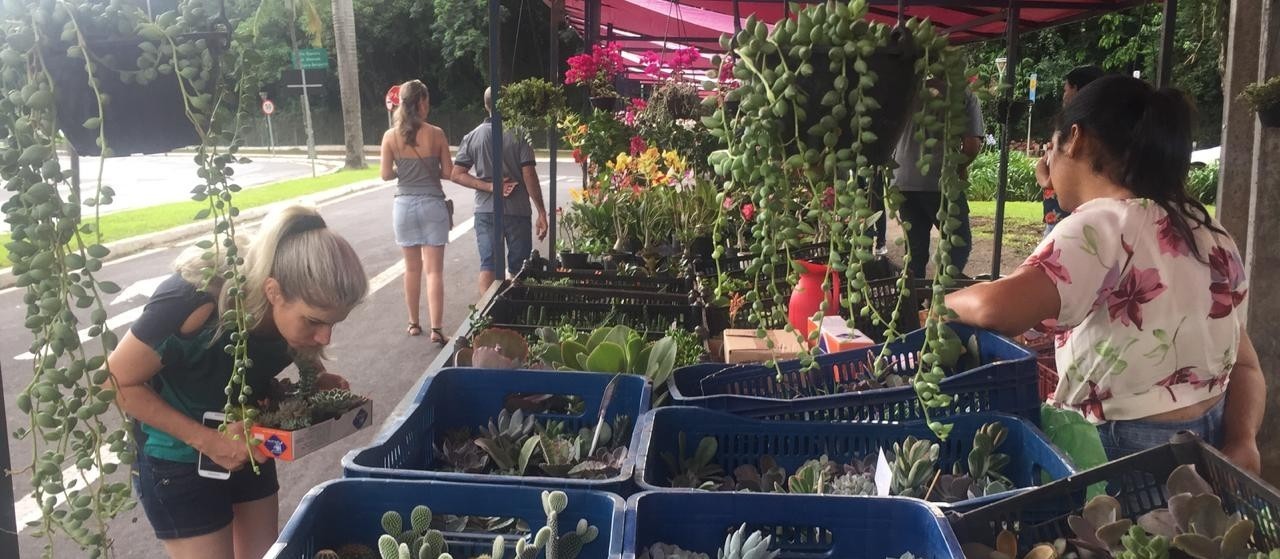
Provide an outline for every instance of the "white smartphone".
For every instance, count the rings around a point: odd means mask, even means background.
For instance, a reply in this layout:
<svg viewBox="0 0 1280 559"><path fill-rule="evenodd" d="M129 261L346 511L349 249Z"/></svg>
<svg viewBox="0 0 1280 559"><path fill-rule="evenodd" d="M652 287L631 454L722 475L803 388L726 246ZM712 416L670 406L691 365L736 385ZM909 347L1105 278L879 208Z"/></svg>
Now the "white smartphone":
<svg viewBox="0 0 1280 559"><path fill-rule="evenodd" d="M230 471L219 465L213 460L201 453L198 458L198 475L202 477L219 480L225 480L229 479L231 475ZM225 420L225 413L209 411L203 415L203 426L214 429L218 429Z"/></svg>

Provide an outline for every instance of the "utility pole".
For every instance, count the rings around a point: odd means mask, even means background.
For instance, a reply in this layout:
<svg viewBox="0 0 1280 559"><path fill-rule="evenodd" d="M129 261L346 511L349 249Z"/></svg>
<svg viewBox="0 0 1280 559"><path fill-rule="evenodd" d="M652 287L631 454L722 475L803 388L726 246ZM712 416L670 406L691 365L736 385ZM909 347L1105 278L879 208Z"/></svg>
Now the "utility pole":
<svg viewBox="0 0 1280 559"><path fill-rule="evenodd" d="M290 5L292 12L292 19L290 27L290 37L293 61L293 65L297 66L301 77L302 100L304 115L304 122L308 151L308 157L311 162L313 179L316 175L316 156L314 136L309 101L308 86L306 78L306 71L301 62L296 37L297 13L296 6L297 0L290 0Z"/></svg>

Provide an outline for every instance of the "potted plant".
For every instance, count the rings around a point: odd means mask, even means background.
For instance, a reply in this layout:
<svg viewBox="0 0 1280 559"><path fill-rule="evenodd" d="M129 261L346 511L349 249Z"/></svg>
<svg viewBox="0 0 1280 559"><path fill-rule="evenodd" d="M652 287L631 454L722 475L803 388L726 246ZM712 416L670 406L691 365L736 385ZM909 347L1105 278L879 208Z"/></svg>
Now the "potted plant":
<svg viewBox="0 0 1280 559"><path fill-rule="evenodd" d="M565 85L585 84L588 88L592 105L598 109L611 112L617 110L619 98L612 82L622 72L624 67L619 46L615 43L608 42L594 45L591 52L574 56L568 59L569 68L565 74Z"/></svg>
<svg viewBox="0 0 1280 559"><path fill-rule="evenodd" d="M558 224L560 235L558 240L559 248L560 266L564 268L577 269L587 268L589 264L588 255L580 250L581 234L579 227L579 214L573 211L572 206L569 212L564 212L562 208L557 208Z"/></svg>
<svg viewBox="0 0 1280 559"><path fill-rule="evenodd" d="M1275 128L1280 126L1280 75L1261 82L1255 83L1246 87L1241 97L1256 111L1260 122L1263 126Z"/></svg>
<svg viewBox="0 0 1280 559"><path fill-rule="evenodd" d="M784 302L795 287L801 273L791 254L808 237L824 235L830 248L828 264L841 278L840 310L845 317L870 314L873 325L884 328L888 342L899 337L900 314L884 315L865 305L874 299L864 266L875 259L871 238L865 233L879 215L871 204L870 177L892 171L891 150L910 121L918 140L943 154L940 179L941 214L957 220L966 181L960 172L965 162L958 150L969 77L963 57L930 22L913 19L896 27L866 20L868 4L827 2L806 7L772 29L752 19L735 38L733 77L742 84L727 95L741 104L732 119L722 108L703 122L727 147L708 158L716 173L724 179L726 196L720 224L740 219L750 227L747 250L756 256L743 271L750 277L787 273L788 281L753 285L745 297L752 302L751 321L762 328L787 321L786 304L764 305L764 301ZM933 298L926 323L928 363L952 344L944 335L945 300L941 296ZM945 248L961 241L949 224L935 256L935 292L943 293L956 273ZM915 387L926 413L947 403L936 388L943 375L926 368L915 375ZM881 185L888 215L897 216L902 197L894 184ZM905 273L898 278L899 307L910 294ZM714 299L728 297L724 284L730 278L723 274ZM877 373L887 369L889 356L883 353L875 362ZM949 425L931 421L940 438L947 436ZM933 163L928 157L917 164L926 174ZM941 86L926 84L923 77L932 76ZM716 247L715 259L722 257L725 247ZM909 254L906 259L929 257Z"/></svg>
<svg viewBox="0 0 1280 559"><path fill-rule="evenodd" d="M565 112L565 98L563 88L542 78L529 78L503 87L498 102L498 108L506 124L528 136L540 131L553 130Z"/></svg>

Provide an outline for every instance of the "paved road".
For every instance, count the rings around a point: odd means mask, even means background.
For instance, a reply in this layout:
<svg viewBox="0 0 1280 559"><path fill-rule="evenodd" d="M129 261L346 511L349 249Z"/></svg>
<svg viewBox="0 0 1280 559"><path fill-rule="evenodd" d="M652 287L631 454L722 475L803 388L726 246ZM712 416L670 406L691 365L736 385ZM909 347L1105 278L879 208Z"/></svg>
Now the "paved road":
<svg viewBox="0 0 1280 559"><path fill-rule="evenodd" d="M320 209L331 227L345 236L360 254L373 290L363 305L335 330L330 369L345 375L355 390L372 397L379 422L411 390L439 349L426 338L405 336L406 318L400 272L400 253L389 226L392 201L391 190L385 186L326 203ZM451 333L467 318L468 308L478 297L475 280L478 264L471 219L473 204L471 191L448 182L446 192L455 201L457 220L446 255L446 284L445 331ZM126 289L110 301L109 312L116 332L123 334L157 283L165 277L179 249L166 247L105 265L102 277L116 282ZM11 289L0 292L0 375L5 393L4 404L11 431L27 419L14 406L15 396L30 380L31 361L21 359L29 342L28 333L19 326L23 312L21 291ZM379 429L369 428L293 463L280 463L282 527L307 490L320 482L341 476L340 459L350 449L367 444ZM124 515L111 525L118 557L146 559L165 557L140 508ZM21 498L29 493L29 477L24 472L15 475L19 527L32 517L31 503ZM31 462L31 442L10 440L14 469L20 469ZM20 537L22 558L39 557L42 543L22 533ZM560 200L567 200L567 189L581 181L570 165L560 164L560 170L573 176L560 179ZM83 552L63 541L54 551L55 558L83 557ZM538 168L546 188L548 168L544 163ZM545 242L534 245L546 254Z"/></svg>
<svg viewBox="0 0 1280 559"><path fill-rule="evenodd" d="M102 181L117 193L112 203L103 207L103 214L164 203L184 201L190 199L190 192L200 180L195 175L197 167L190 154L175 153L171 154L145 155L106 159L102 172ZM310 176L313 165L304 157L279 157L253 156L250 163L235 166L235 180L243 187L248 188L290 179ZM82 157L81 162L82 192L89 193L97 191L100 157ZM317 160L316 169L318 173L324 173L342 164L340 160L328 158ZM0 204L8 200L14 193L0 189ZM61 163L64 169L70 169L70 161L64 158ZM8 225L0 221L0 232L8 231Z"/></svg>

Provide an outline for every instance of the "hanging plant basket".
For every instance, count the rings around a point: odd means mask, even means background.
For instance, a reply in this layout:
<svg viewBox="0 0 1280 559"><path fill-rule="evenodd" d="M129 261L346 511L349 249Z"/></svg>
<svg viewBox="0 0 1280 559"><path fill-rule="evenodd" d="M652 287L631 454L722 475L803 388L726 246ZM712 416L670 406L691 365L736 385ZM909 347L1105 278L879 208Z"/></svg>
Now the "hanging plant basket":
<svg viewBox="0 0 1280 559"><path fill-rule="evenodd" d="M1280 127L1280 104L1276 104L1268 107L1262 108L1257 111L1258 120L1264 127L1275 128Z"/></svg>
<svg viewBox="0 0 1280 559"><path fill-rule="evenodd" d="M876 75L876 81L868 91L868 96L877 100L880 107L867 112L872 119L869 130L877 136L876 142L862 142L862 153L871 165L882 165L889 161L895 147L911 116L921 77L915 69L916 62L920 55L911 32L902 27L892 29L888 43L880 46L867 59L867 71ZM810 146L823 146L823 135L812 133L813 128L821 123L823 117L831 115L831 107L823 105L823 97L840 74L831 70L831 60L826 51L815 49L807 60L813 67L812 75L796 77L795 83L809 94L808 101L804 107L806 119L799 126L806 136L806 144ZM854 138L848 122L842 122L835 150L848 149L853 145ZM855 75L848 75L851 82L859 78ZM795 144L791 143L790 153L795 153ZM792 129L787 140L793 139L795 135Z"/></svg>
<svg viewBox="0 0 1280 559"><path fill-rule="evenodd" d="M602 111L613 112L619 110L620 98L615 96L609 96L607 97L591 97L590 102L591 106Z"/></svg>

